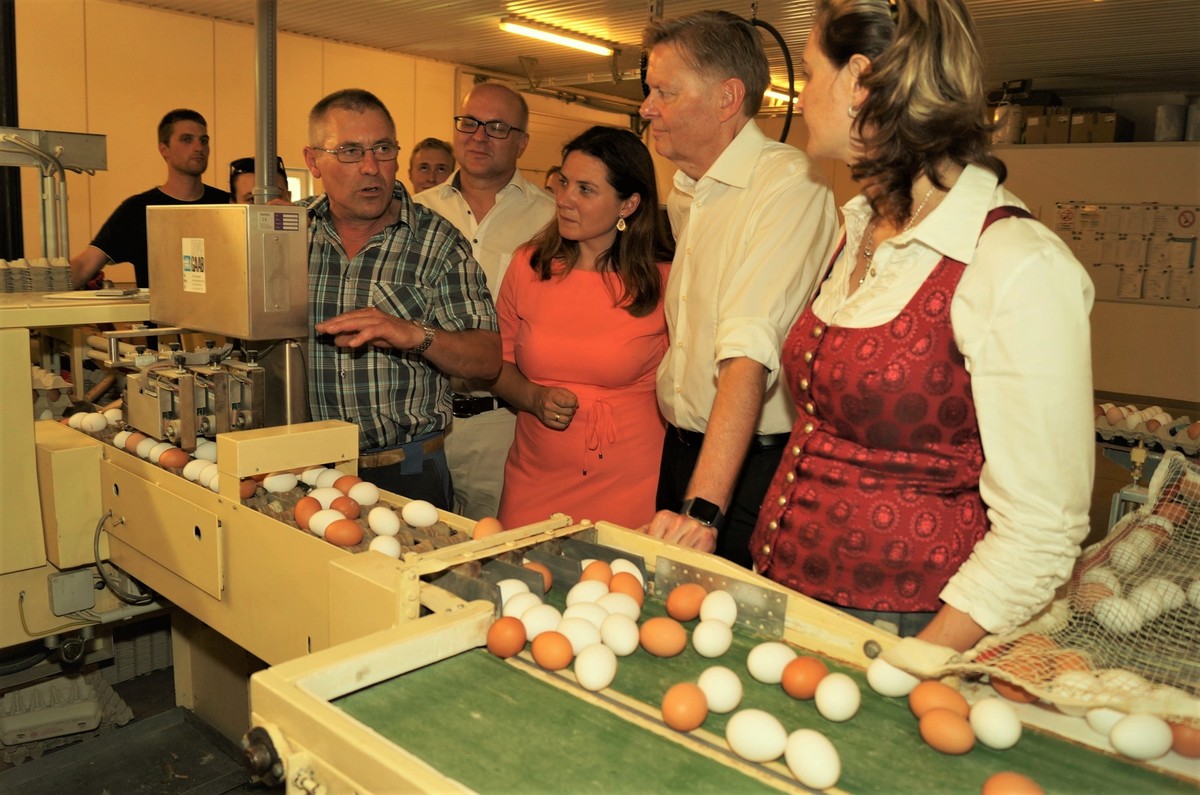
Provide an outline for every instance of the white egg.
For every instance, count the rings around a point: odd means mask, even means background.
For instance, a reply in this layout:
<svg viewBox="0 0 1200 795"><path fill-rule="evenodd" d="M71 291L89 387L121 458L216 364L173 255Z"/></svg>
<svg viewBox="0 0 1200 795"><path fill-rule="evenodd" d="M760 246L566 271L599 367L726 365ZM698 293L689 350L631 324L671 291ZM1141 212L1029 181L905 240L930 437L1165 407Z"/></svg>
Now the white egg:
<svg viewBox="0 0 1200 795"><path fill-rule="evenodd" d="M1171 612L1184 606L1188 599L1182 588L1173 581L1160 577L1153 577L1145 581L1139 588L1144 588L1160 596L1163 604L1163 612Z"/></svg>
<svg viewBox="0 0 1200 795"><path fill-rule="evenodd" d="M1156 759L1166 754L1171 748L1173 737L1170 727L1164 720L1156 716L1144 714L1131 714L1120 719L1112 727L1109 734L1109 740L1115 750L1127 757L1138 760L1149 760Z"/></svg>
<svg viewBox="0 0 1200 795"><path fill-rule="evenodd" d="M527 583L522 580L515 578L508 578L498 581L496 584L500 591L501 604L502 606L513 596L519 593L529 593L530 589Z"/></svg>
<svg viewBox="0 0 1200 795"><path fill-rule="evenodd" d="M1144 622L1143 616L1134 605L1124 598L1116 597L1108 597L1097 602L1093 607L1093 613L1096 619L1103 627L1116 634L1126 634L1135 632L1141 628Z"/></svg>
<svg viewBox="0 0 1200 795"><path fill-rule="evenodd" d="M610 614L603 608L593 602L579 602L566 608L563 613L563 618L572 617L581 617L591 622L599 629Z"/></svg>
<svg viewBox="0 0 1200 795"><path fill-rule="evenodd" d="M402 552L402 548L400 542L395 536L385 535L379 535L372 539L368 548L371 551L376 551L394 558L400 558Z"/></svg>
<svg viewBox="0 0 1200 795"><path fill-rule="evenodd" d="M577 652L574 664L574 672L580 686L589 691L599 691L609 686L613 681L617 672L617 657L610 648L602 644L593 644Z"/></svg>
<svg viewBox="0 0 1200 795"><path fill-rule="evenodd" d="M91 433L96 433L107 429L108 425L107 419L101 413L93 412L85 415L81 421L80 428L85 431Z"/></svg>
<svg viewBox="0 0 1200 795"><path fill-rule="evenodd" d="M120 431L114 435L113 441L113 445L118 448L124 448L125 442L132 433L129 431Z"/></svg>
<svg viewBox="0 0 1200 795"><path fill-rule="evenodd" d="M836 749L826 736L812 729L798 729L788 736L785 751L785 760L789 769L803 786L816 790L823 790L834 786L840 777L840 758Z"/></svg>
<svg viewBox="0 0 1200 795"><path fill-rule="evenodd" d="M315 487L318 477L329 468L321 466L319 467L314 467L304 470L300 476L300 480L307 485Z"/></svg>
<svg viewBox="0 0 1200 795"><path fill-rule="evenodd" d="M431 526L437 523L439 516L438 508L428 501L420 500L414 500L405 504L401 509L401 515L405 523L414 528L422 528Z"/></svg>
<svg viewBox="0 0 1200 795"><path fill-rule="evenodd" d="M182 473L185 478L191 481L197 481L199 477L199 473L205 468L209 466L217 466L213 463L203 459L193 458L184 467Z"/></svg>
<svg viewBox="0 0 1200 795"><path fill-rule="evenodd" d="M323 488L332 487L335 482L346 474L340 470L332 469L328 469L318 475L315 485L319 488Z"/></svg>
<svg viewBox="0 0 1200 795"><path fill-rule="evenodd" d="M1151 693L1153 686L1145 678L1131 671L1120 668L1113 668L1102 671L1096 675L1103 690L1118 690L1128 695L1138 695Z"/></svg>
<svg viewBox="0 0 1200 795"><path fill-rule="evenodd" d="M635 621L626 616L618 614L613 614L605 617L600 625L599 630L602 643L609 648L618 656L625 657L636 651L639 645L639 630ZM567 613L576 608L587 607L587 603L573 607L564 612L564 623L567 619Z"/></svg>
<svg viewBox="0 0 1200 795"><path fill-rule="evenodd" d="M331 487L319 487L309 492L308 496L312 497L318 501L323 509L328 509L332 504L334 500L344 496L339 490Z"/></svg>
<svg viewBox="0 0 1200 795"><path fill-rule="evenodd" d="M1186 597L1189 604L1198 609L1200 609L1200 579L1196 579L1191 582L1187 591Z"/></svg>
<svg viewBox="0 0 1200 795"><path fill-rule="evenodd" d="M1157 536L1149 531L1144 529L1134 529L1125 537L1124 542L1140 552L1143 556L1152 554L1160 544Z"/></svg>
<svg viewBox="0 0 1200 795"><path fill-rule="evenodd" d="M814 702L819 713L829 721L840 722L850 719L857 713L861 702L861 694L855 681L844 673L836 672L827 675L820 680L814 695Z"/></svg>
<svg viewBox="0 0 1200 795"><path fill-rule="evenodd" d="M705 694L708 704L709 710L714 713L723 714L730 712L740 704L743 696L743 687L740 679L734 671L724 666L713 666L706 669L697 680L697 684Z"/></svg>
<svg viewBox="0 0 1200 795"><path fill-rule="evenodd" d="M921 680L902 670L892 665L881 657L876 657L869 665L866 672L866 678L869 686L879 694L889 697L903 697L908 695Z"/></svg>
<svg viewBox="0 0 1200 795"><path fill-rule="evenodd" d="M525 626L527 640L531 642L543 632L556 630L561 620L561 615L557 608L548 604L539 604L527 610L519 618Z"/></svg>
<svg viewBox="0 0 1200 795"><path fill-rule="evenodd" d="M1122 594L1122 585L1120 577L1110 568L1101 566L1091 569L1080 576L1080 584L1094 582L1105 585L1117 595Z"/></svg>
<svg viewBox="0 0 1200 795"><path fill-rule="evenodd" d="M314 513L309 520L309 529L316 535L323 538L327 528L332 522L346 518L344 514L339 511L329 508L325 508Z"/></svg>
<svg viewBox="0 0 1200 795"><path fill-rule="evenodd" d="M750 674L757 680L766 684L779 684L782 679L782 673L787 664L797 657L796 651L786 644L781 642L772 641L758 644L750 652L747 658L747 667Z"/></svg>
<svg viewBox="0 0 1200 795"><path fill-rule="evenodd" d="M370 511L367 518L370 529L380 536L394 536L400 531L400 519L392 509L384 506L377 506Z"/></svg>
<svg viewBox="0 0 1200 795"><path fill-rule="evenodd" d="M1021 736L1022 725L1013 708L1008 702L1000 698L988 697L977 702L970 707L969 718L970 726L981 743L996 750L1005 750L1014 746Z"/></svg>
<svg viewBox="0 0 1200 795"><path fill-rule="evenodd" d="M581 602L597 602L602 597L609 593L607 584L598 580L584 580L579 582L570 589L566 597L566 603L568 607Z"/></svg>
<svg viewBox="0 0 1200 795"><path fill-rule="evenodd" d="M380 491L378 487L371 483L363 481L353 485L348 491L347 495L364 507L375 505L379 501L380 495Z"/></svg>
<svg viewBox="0 0 1200 795"><path fill-rule="evenodd" d="M158 445L162 443L155 439L148 437L138 444L135 451L138 456L144 459L148 458L151 451L153 449Z"/></svg>
<svg viewBox="0 0 1200 795"><path fill-rule="evenodd" d="M219 474L213 476L208 479L207 486L213 493L220 493L220 479Z"/></svg>
<svg viewBox="0 0 1200 795"><path fill-rule="evenodd" d="M628 559L620 558L616 558L610 562L610 566L614 574L623 571L631 574L636 577L644 589L645 587L645 580L641 570L637 565Z"/></svg>
<svg viewBox="0 0 1200 795"><path fill-rule="evenodd" d="M211 481L217 478L219 474L218 465L213 462L209 462L200 469L197 475L196 482L200 485L208 488Z"/></svg>
<svg viewBox="0 0 1200 795"><path fill-rule="evenodd" d="M514 617L519 619L526 611L543 603L540 596L529 592L517 594L505 602L502 608L502 615Z"/></svg>
<svg viewBox="0 0 1200 795"><path fill-rule="evenodd" d="M732 751L748 761L764 763L774 761L784 754L787 742L787 733L779 720L769 713L759 709L745 709L734 714L729 720L726 726L726 739Z"/></svg>
<svg viewBox="0 0 1200 795"><path fill-rule="evenodd" d="M1164 599L1153 587L1147 588L1145 583L1131 590L1128 600L1143 621L1148 622L1153 620L1164 611Z"/></svg>
<svg viewBox="0 0 1200 795"><path fill-rule="evenodd" d="M119 425L123 420L123 412L119 409L114 408L106 410L102 413L108 425L112 427Z"/></svg>
<svg viewBox="0 0 1200 795"><path fill-rule="evenodd" d="M1121 718L1125 717L1125 713L1108 707L1101 707L1089 710L1085 716L1087 724L1096 732L1107 738L1112 728Z"/></svg>
<svg viewBox="0 0 1200 795"><path fill-rule="evenodd" d="M198 439L195 451L193 455L197 458L207 460L213 463L217 461L217 444L207 439Z"/></svg>
<svg viewBox="0 0 1200 795"><path fill-rule="evenodd" d="M641 609L636 600L627 593L611 592L600 596L594 603L608 613L624 615L636 621L640 617Z"/></svg>
<svg viewBox="0 0 1200 795"><path fill-rule="evenodd" d="M1140 549L1126 540L1115 542L1110 550L1110 561L1113 568L1120 572L1127 573L1134 571L1140 565L1144 555Z"/></svg>
<svg viewBox="0 0 1200 795"><path fill-rule="evenodd" d="M83 421L86 416L87 412L77 412L68 416L68 427L79 430L82 429L82 425Z"/></svg>
<svg viewBox="0 0 1200 795"><path fill-rule="evenodd" d="M297 486L299 481L296 475L292 473L277 473L266 476L262 482L263 487L267 492L274 493L281 493L289 491Z"/></svg>
<svg viewBox="0 0 1200 795"><path fill-rule="evenodd" d="M42 420L51 420L54 418L53 411L47 408L42 410L37 419Z"/></svg>
<svg viewBox="0 0 1200 795"><path fill-rule="evenodd" d="M153 463L157 464L162 454L175 446L168 442L159 442L152 446L144 457Z"/></svg>
<svg viewBox="0 0 1200 795"><path fill-rule="evenodd" d="M732 627L737 620L737 605L732 595L723 590L713 590L706 595L701 604L700 616L701 620L712 619L720 620Z"/></svg>
<svg viewBox="0 0 1200 795"><path fill-rule="evenodd" d="M714 619L701 620L692 631L692 644L697 653L706 658L716 658L726 653L732 645L733 637L732 629L722 621Z"/></svg>
<svg viewBox="0 0 1200 795"><path fill-rule="evenodd" d="M584 618L574 618L564 618L559 621L557 631L564 635L571 642L573 653L577 656L587 647L601 643L601 631Z"/></svg>

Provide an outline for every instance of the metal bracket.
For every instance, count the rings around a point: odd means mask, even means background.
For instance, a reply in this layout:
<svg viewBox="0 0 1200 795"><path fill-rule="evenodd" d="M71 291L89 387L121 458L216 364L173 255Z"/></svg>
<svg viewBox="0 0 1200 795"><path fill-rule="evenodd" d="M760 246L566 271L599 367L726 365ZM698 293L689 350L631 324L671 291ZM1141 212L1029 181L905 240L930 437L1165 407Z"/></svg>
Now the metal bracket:
<svg viewBox="0 0 1200 795"><path fill-rule="evenodd" d="M519 56L519 61L531 88L538 88L539 82L536 76L536 72L538 64L538 59L530 56Z"/></svg>

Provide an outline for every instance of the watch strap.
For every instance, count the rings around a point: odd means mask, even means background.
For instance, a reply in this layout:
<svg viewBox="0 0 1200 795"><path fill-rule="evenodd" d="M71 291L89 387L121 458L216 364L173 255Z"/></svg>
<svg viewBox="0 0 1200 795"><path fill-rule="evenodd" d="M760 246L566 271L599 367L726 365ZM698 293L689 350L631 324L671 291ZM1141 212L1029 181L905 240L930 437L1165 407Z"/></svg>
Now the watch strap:
<svg viewBox="0 0 1200 795"><path fill-rule="evenodd" d="M413 353L422 354L433 344L435 336L435 329L423 322L417 321L417 325L423 329L424 333L423 341L417 346L409 350Z"/></svg>

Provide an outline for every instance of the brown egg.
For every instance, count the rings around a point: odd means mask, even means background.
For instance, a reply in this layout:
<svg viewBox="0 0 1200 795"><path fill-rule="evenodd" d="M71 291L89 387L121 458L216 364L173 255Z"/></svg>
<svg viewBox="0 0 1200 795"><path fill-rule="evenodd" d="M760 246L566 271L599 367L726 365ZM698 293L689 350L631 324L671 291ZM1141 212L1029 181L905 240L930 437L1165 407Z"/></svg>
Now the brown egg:
<svg viewBox="0 0 1200 795"><path fill-rule="evenodd" d="M644 603L645 597L645 593L640 581L632 574L628 572L618 572L613 574L609 584L610 592L621 593L625 593L634 599L640 608Z"/></svg>
<svg viewBox="0 0 1200 795"><path fill-rule="evenodd" d="M1200 758L1200 728L1186 723L1168 721L1173 737L1172 750L1182 756L1189 758Z"/></svg>
<svg viewBox="0 0 1200 795"><path fill-rule="evenodd" d="M135 453L139 444L143 441L148 438L145 434L135 432L126 438L124 448L131 453Z"/></svg>
<svg viewBox="0 0 1200 795"><path fill-rule="evenodd" d="M1064 651L1054 656L1051 660L1052 665L1056 676L1067 671L1075 671L1090 672L1092 667L1087 656L1078 652L1070 651Z"/></svg>
<svg viewBox="0 0 1200 795"><path fill-rule="evenodd" d="M163 452L159 459L159 465L166 468L180 469L188 463L191 459L187 452L181 449L172 447Z"/></svg>
<svg viewBox="0 0 1200 795"><path fill-rule="evenodd" d="M527 561L522 564L526 568L541 574L544 585L544 592L549 592L553 583L553 575L551 571L548 567L541 563L533 561Z"/></svg>
<svg viewBox="0 0 1200 795"><path fill-rule="evenodd" d="M1186 432L1189 439L1193 440L1200 439L1200 420L1189 425Z"/></svg>
<svg viewBox="0 0 1200 795"><path fill-rule="evenodd" d="M294 518L298 526L302 529L309 530L309 521L313 514L322 509L318 500L311 496L307 496L298 500L294 508Z"/></svg>
<svg viewBox="0 0 1200 795"><path fill-rule="evenodd" d="M691 621L699 616L701 604L707 594L706 588L697 583L685 583L674 588L667 597L666 608L668 615L679 621Z"/></svg>
<svg viewBox="0 0 1200 795"><path fill-rule="evenodd" d="M998 678L994 677L990 680L992 686L998 694L1007 699L1019 703L1030 703L1037 701L1037 697L1018 685L1013 684Z"/></svg>
<svg viewBox="0 0 1200 795"><path fill-rule="evenodd" d="M244 478L239 483L239 495L240 499L247 499L253 496L257 490L258 482L253 478Z"/></svg>
<svg viewBox="0 0 1200 795"><path fill-rule="evenodd" d="M324 534L324 540L339 546L352 546L362 541L363 531L357 521L347 518L335 520L328 525Z"/></svg>
<svg viewBox="0 0 1200 795"><path fill-rule="evenodd" d="M1070 599L1071 606L1076 612L1085 613L1090 613L1097 602L1114 595L1112 588L1102 582L1085 582L1072 592Z"/></svg>
<svg viewBox="0 0 1200 795"><path fill-rule="evenodd" d="M698 685L691 683L680 683L671 687L664 696L661 707L664 722L673 729L684 732L692 731L703 724L708 714L707 700L703 691Z"/></svg>
<svg viewBox="0 0 1200 795"><path fill-rule="evenodd" d="M1044 790L1033 780L1021 774L1009 771L1002 771L994 774L987 779L983 785L980 795L1045 795Z"/></svg>
<svg viewBox="0 0 1200 795"><path fill-rule="evenodd" d="M569 666L573 659L573 650L570 640L564 635L556 631L543 631L535 637L531 645L532 655L539 666L546 670L553 671L561 670Z"/></svg>
<svg viewBox="0 0 1200 795"><path fill-rule="evenodd" d="M489 629L487 635L487 649L494 655L501 658L508 658L516 655L523 649L526 641L526 631L523 623L515 617L508 616L497 619Z"/></svg>
<svg viewBox="0 0 1200 795"><path fill-rule="evenodd" d="M607 584L610 583L613 576L611 566L607 561L599 560L594 560L583 569L580 580L598 580Z"/></svg>
<svg viewBox="0 0 1200 795"><path fill-rule="evenodd" d="M920 718L919 729L922 739L934 749L946 754L957 755L965 754L972 749L975 743L975 736L966 718L954 711L945 708L935 707L927 712Z"/></svg>
<svg viewBox="0 0 1200 795"><path fill-rule="evenodd" d="M501 533L504 529L499 520L493 517L484 517L475 524L472 534L472 539L477 539L489 537Z"/></svg>
<svg viewBox="0 0 1200 795"><path fill-rule="evenodd" d="M360 516L361 510L360 504L356 501L348 496L341 496L336 498L331 502L330 507L341 512L347 519L356 519Z"/></svg>
<svg viewBox="0 0 1200 795"><path fill-rule="evenodd" d="M813 698L819 682L829 673L828 667L822 660L809 656L799 656L787 663L783 670L781 684L784 691L794 698L806 700Z"/></svg>
<svg viewBox="0 0 1200 795"><path fill-rule="evenodd" d="M649 653L659 657L673 657L681 653L687 644L687 632L681 624L669 617L654 617L643 623L639 632L640 643Z"/></svg>
<svg viewBox="0 0 1200 795"><path fill-rule="evenodd" d="M353 475L343 475L334 482L333 486L347 496L350 489L362 481L362 479Z"/></svg>
<svg viewBox="0 0 1200 795"><path fill-rule="evenodd" d="M966 719L969 714L969 706L965 698L958 691L939 681L933 680L927 680L919 683L909 694L909 706L915 716L921 718L933 709L946 709L957 714Z"/></svg>

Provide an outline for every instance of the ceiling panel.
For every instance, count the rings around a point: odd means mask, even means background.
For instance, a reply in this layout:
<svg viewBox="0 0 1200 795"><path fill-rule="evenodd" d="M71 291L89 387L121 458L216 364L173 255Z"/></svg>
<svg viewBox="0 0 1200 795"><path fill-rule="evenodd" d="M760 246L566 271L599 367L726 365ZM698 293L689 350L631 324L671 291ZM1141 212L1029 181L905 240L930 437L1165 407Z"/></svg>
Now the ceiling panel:
<svg viewBox="0 0 1200 795"><path fill-rule="evenodd" d="M630 101L641 97L637 78L641 33L656 3L668 17L713 7L713 0L441 0L279 0L276 13L278 30L444 61L483 71L501 73L545 87L576 87ZM968 0L985 52L987 86L997 88L1004 82L1031 78L1034 88L1074 97L1126 93L1159 92L1200 93L1200 3L1195 0ZM500 17L517 15L617 43L621 51L612 58L590 55L504 33L497 28ZM756 3L726 4L725 9L747 16L753 15L779 29L797 62L810 28L812 0L760 0ZM253 25L255 4L247 0L125 0L130 3ZM786 72L781 50L767 41L774 82L784 85Z"/></svg>

